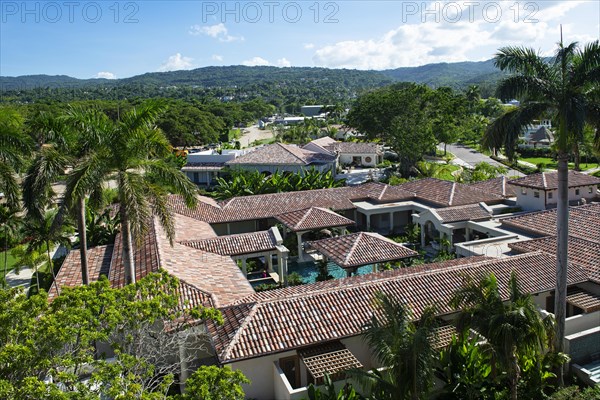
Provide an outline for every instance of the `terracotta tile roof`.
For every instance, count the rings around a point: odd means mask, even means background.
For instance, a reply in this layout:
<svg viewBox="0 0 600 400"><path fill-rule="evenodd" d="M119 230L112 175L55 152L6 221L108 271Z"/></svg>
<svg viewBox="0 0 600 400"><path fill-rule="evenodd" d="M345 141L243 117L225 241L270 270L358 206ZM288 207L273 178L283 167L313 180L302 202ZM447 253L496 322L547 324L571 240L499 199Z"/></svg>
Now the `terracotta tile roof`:
<svg viewBox="0 0 600 400"><path fill-rule="evenodd" d="M179 242L183 245L208 252L225 256L229 256L262 252L275 250L280 241L280 237L276 237L272 229L256 232L222 236L202 240L186 241Z"/></svg>
<svg viewBox="0 0 600 400"><path fill-rule="evenodd" d="M401 201L416 200L416 195L414 192L406 190L401 186L393 186L381 183L373 182L369 182L355 187L358 192L362 193L362 197L369 199L376 202L386 202Z"/></svg>
<svg viewBox="0 0 600 400"><path fill-rule="evenodd" d="M507 184L511 180L505 176L494 178L489 180L472 183L470 186L488 193L490 193L507 198L510 197L516 197L517 194L514 186Z"/></svg>
<svg viewBox="0 0 600 400"><path fill-rule="evenodd" d="M226 165L262 165L266 164L277 165L304 165L330 163L335 161L335 156L315 152L301 148L296 146L279 143L269 145L265 146L236 158L227 162Z"/></svg>
<svg viewBox="0 0 600 400"><path fill-rule="evenodd" d="M324 147L328 150L340 153L341 154L382 154L381 148L382 147L374 143L360 142L337 142Z"/></svg>
<svg viewBox="0 0 600 400"><path fill-rule="evenodd" d="M570 261L583 267L588 271L591 280L600 284L600 242L596 242L571 236L568 243L568 256ZM542 251L554 255L557 253L557 240L556 235L542 238L512 243L508 244L512 250L518 253L524 253L538 251Z"/></svg>
<svg viewBox="0 0 600 400"><path fill-rule="evenodd" d="M448 223L460 221L475 221L479 220L490 219L492 215L489 210L485 206L485 204L473 204L470 205L451 207L436 209L434 212L439 216L442 223Z"/></svg>
<svg viewBox="0 0 600 400"><path fill-rule="evenodd" d="M153 225L148 233L139 243L133 242L135 271L136 280L141 279L151 273L158 271L159 267L158 249L155 235L153 233ZM112 255L110 271L108 277L113 287L124 287L126 283L125 272L125 268L122 256L122 238L120 232L115 239L114 250Z"/></svg>
<svg viewBox="0 0 600 400"><path fill-rule="evenodd" d="M311 141L311 143L313 143L323 148L333 144L338 143L335 139L329 137L329 136L325 136Z"/></svg>
<svg viewBox="0 0 600 400"><path fill-rule="evenodd" d="M588 204L583 206L569 207L569 235L593 241L600 242L600 204ZM502 227L516 229L525 232L540 236L556 235L556 209L542 211L529 213L501 220Z"/></svg>
<svg viewBox="0 0 600 400"><path fill-rule="evenodd" d="M254 293L252 287L235 262L228 256L224 256L192 248L176 242L171 246L160 224L155 224L158 253L161 267L174 276L203 291L211 294L213 303L217 306L224 306Z"/></svg>
<svg viewBox="0 0 600 400"><path fill-rule="evenodd" d="M524 177L509 181L509 184L513 185L540 189L545 190L558 189L558 174L555 170L554 172L545 172L529 175ZM568 183L570 188L583 186L596 185L600 185L600 179L593 176L570 170L568 177Z"/></svg>
<svg viewBox="0 0 600 400"><path fill-rule="evenodd" d="M312 208L294 211L276 216L275 218L291 230L295 232L320 229L332 227L339 227L343 226L354 225L355 222L332 211L324 208L316 207L310 207Z"/></svg>
<svg viewBox="0 0 600 400"><path fill-rule="evenodd" d="M308 242L307 245L317 250L321 253L326 256L342 268L351 268L365 265L402 259L417 256L418 253L376 233L364 232L358 232L358 233Z"/></svg>
<svg viewBox="0 0 600 400"><path fill-rule="evenodd" d="M326 189L312 190L236 197L217 203L212 199L201 197L197 207L191 210L187 208L180 196L170 196L169 204L172 209L176 213L213 224L231 222L269 218L290 212L316 207L340 211L354 209L353 201L369 200L378 203L382 203L398 201L424 201L442 207L475 204L482 202L500 202L502 197L466 185L429 178L394 186L372 182L357 186Z"/></svg>
<svg viewBox="0 0 600 400"><path fill-rule="evenodd" d="M570 290L567 295L566 299L568 303L583 310L584 313L592 313L600 310L600 295L596 294L590 292L580 288L576 288L575 290Z"/></svg>
<svg viewBox="0 0 600 400"><path fill-rule="evenodd" d="M418 273L426 273L441 269L462 266L488 260L494 260L494 258L482 256L462 258L441 262L425 264L413 266L409 268L403 268L338 279L321 282L317 282L307 285L292 286L280 289L255 293L247 297L236 302L235 304L245 304L273 300L286 297L294 297L311 293L316 294L363 284L369 285L379 282L397 278L406 275L412 275Z"/></svg>
<svg viewBox="0 0 600 400"><path fill-rule="evenodd" d="M113 245L107 245L105 246L99 246L88 249L88 276L90 282L96 282L103 275L108 277L113 250ZM59 286L59 290L65 287L74 287L82 285L81 262L80 254L79 250L74 250L69 252L56 276L56 282ZM48 297L52 299L57 296L56 286L52 284L49 290Z"/></svg>
<svg viewBox="0 0 600 400"><path fill-rule="evenodd" d="M517 274L522 290L529 293L539 293L551 290L555 285L555 258L545 253L534 253L525 255L460 264L449 263L449 267L422 271L415 269L413 273L390 274L385 280L375 273L371 282L363 276L346 279L343 285L333 281L321 282L317 286L320 290L313 290L310 285L304 285L292 292L282 289L267 299L245 304L234 305L222 310L226 321L223 327L210 326L209 330L215 338L216 353L220 361L224 363L276 353L352 336L359 335L373 313L372 300L376 292L382 292L403 302L409 306L416 320L427 306L435 305L439 315L455 312L448 304L452 295L461 285L465 276L476 277L491 272L497 276L502 297L508 298L508 284L512 270ZM584 270L573 264L568 271L568 285L586 282L588 278Z"/></svg>
<svg viewBox="0 0 600 400"><path fill-rule="evenodd" d="M406 191L415 193L417 198L436 205L444 207L471 204L482 202L489 203L500 202L503 198L499 195L481 190L471 186L454 182L445 181L433 178L424 179L407 182L398 186Z"/></svg>

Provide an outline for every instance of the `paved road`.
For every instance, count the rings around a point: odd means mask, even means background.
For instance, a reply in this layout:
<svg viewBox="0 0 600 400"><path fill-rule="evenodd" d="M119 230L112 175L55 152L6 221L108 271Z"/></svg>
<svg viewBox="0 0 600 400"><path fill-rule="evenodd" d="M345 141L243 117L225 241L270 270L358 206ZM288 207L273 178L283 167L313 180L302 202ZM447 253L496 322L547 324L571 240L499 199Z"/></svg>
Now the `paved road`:
<svg viewBox="0 0 600 400"><path fill-rule="evenodd" d="M447 144L447 151L455 155L457 159L453 160L452 162L459 165L469 167L473 167L480 162L485 162L495 166L500 166L506 168L504 165L473 149L459 144L452 144L454 145ZM520 172L512 169L508 169L505 175L509 177L521 177L525 175ZM443 151L443 144L439 146Z"/></svg>

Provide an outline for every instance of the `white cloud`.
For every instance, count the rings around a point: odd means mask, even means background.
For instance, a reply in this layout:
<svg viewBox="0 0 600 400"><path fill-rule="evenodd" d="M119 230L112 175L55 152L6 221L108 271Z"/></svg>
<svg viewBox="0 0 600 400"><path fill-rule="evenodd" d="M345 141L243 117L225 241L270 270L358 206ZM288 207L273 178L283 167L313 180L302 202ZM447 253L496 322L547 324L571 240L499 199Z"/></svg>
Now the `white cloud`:
<svg viewBox="0 0 600 400"><path fill-rule="evenodd" d="M103 71L96 74L95 78L112 79L117 79L116 75L115 74L110 72Z"/></svg>
<svg viewBox="0 0 600 400"><path fill-rule="evenodd" d="M222 62L224 58L223 57L222 55L215 54L214 53L211 57L212 60Z"/></svg>
<svg viewBox="0 0 600 400"><path fill-rule="evenodd" d="M543 54L553 50L559 38L558 20L583 2L536 3L535 14L525 6L534 3L493 2L494 6L476 8L472 15L463 10L462 14L441 13L437 23L434 15L421 16L415 23L405 23L378 37L336 42L317 49L312 57L315 65L335 68L384 69L421 65L429 63L490 59L499 47L507 45L533 46ZM427 9L433 11L434 7L439 2L427 4ZM501 7L501 12L497 13L495 7ZM515 8L516 3L519 7L518 12ZM442 4L438 9L444 9ZM574 33L571 37L577 37Z"/></svg>
<svg viewBox="0 0 600 400"><path fill-rule="evenodd" d="M207 26L196 25L190 26L189 34L196 36L201 35L205 35L217 39L222 42L244 41L245 40L243 36L233 36L228 34L228 30L224 23L219 23L219 24Z"/></svg>
<svg viewBox="0 0 600 400"><path fill-rule="evenodd" d="M177 53L169 57L167 61L162 64L158 69L159 73L160 72L179 70L184 70L191 69L193 66L192 62L193 60L192 58L183 56L179 53Z"/></svg>
<svg viewBox="0 0 600 400"><path fill-rule="evenodd" d="M277 60L277 66L282 67L291 67L291 62L285 58L282 58Z"/></svg>
<svg viewBox="0 0 600 400"><path fill-rule="evenodd" d="M265 66L270 65L269 61L266 60L260 57L256 56L248 60L242 61L242 65L249 66Z"/></svg>
<svg viewBox="0 0 600 400"><path fill-rule="evenodd" d="M305 43L304 45L303 43L303 48L308 50L311 49L312 49L316 46L312 43Z"/></svg>

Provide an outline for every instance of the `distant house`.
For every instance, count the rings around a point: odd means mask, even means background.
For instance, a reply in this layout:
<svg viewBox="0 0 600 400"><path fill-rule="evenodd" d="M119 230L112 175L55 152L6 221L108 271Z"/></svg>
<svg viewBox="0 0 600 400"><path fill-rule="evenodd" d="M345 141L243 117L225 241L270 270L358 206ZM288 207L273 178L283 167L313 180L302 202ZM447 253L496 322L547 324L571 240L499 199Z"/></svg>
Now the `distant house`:
<svg viewBox="0 0 600 400"><path fill-rule="evenodd" d="M541 120L539 121L534 121L534 124L528 126L524 129L520 139L526 142L526 147L547 147L551 145L554 141L554 135L551 129L552 127L550 120Z"/></svg>
<svg viewBox="0 0 600 400"><path fill-rule="evenodd" d="M335 171L336 165L336 157L329 153L323 153L312 151L292 145L276 143L263 147L239 157L226 162L227 167L234 168L271 174L277 171L283 172L300 173L313 168L321 172L332 170Z"/></svg>
<svg viewBox="0 0 600 400"><path fill-rule="evenodd" d="M514 180L508 182L508 184L516 186L517 204L524 210L530 211L541 210L556 207L558 195L558 172L544 172L527 176ZM569 171L569 202L573 204L590 201L598 196L598 185L600 185L600 178L573 171Z"/></svg>
<svg viewBox="0 0 600 400"><path fill-rule="evenodd" d="M327 154L334 154L338 156L338 163L341 165L352 165L366 167L374 167L383 161L383 152L380 145L374 143L360 142L339 142L326 136L312 141L302 148Z"/></svg>
<svg viewBox="0 0 600 400"><path fill-rule="evenodd" d="M222 150L221 154L214 150L208 150L189 154L188 153L186 165L180 170L187 175L190 180L198 185L210 187L215 181L227 162L248 152L248 150Z"/></svg>

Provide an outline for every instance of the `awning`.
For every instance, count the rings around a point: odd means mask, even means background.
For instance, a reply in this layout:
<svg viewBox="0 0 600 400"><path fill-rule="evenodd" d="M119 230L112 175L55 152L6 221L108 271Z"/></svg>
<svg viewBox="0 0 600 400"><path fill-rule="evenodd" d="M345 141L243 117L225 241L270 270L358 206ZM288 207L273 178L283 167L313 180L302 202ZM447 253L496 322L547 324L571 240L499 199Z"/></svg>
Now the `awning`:
<svg viewBox="0 0 600 400"><path fill-rule="evenodd" d="M323 378L327 374L331 376L351 369L362 368L362 365L356 357L340 342L333 342L313 347L299 351L298 352L311 376L317 381Z"/></svg>
<svg viewBox="0 0 600 400"><path fill-rule="evenodd" d="M594 312L600 310L600 295L594 294L583 289L578 288L575 290L571 291L568 294L566 299L568 303L583 310L584 313L589 313Z"/></svg>

